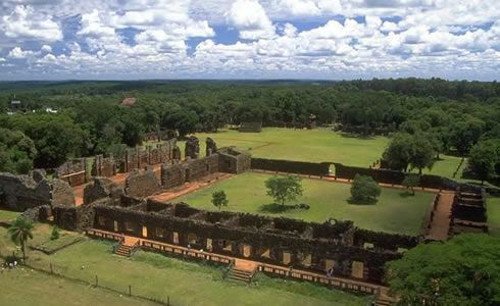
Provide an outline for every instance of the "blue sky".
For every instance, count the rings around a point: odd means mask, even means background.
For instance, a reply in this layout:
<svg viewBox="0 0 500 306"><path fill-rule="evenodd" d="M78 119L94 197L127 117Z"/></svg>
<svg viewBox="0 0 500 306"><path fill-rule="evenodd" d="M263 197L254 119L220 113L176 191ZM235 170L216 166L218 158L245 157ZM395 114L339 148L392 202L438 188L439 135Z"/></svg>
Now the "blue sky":
<svg viewBox="0 0 500 306"><path fill-rule="evenodd" d="M0 4L0 80L77 79L218 78L257 79L280 78L313 79L335 79L405 77L440 77L448 79L497 80L500 63L500 1L496 0L235 0L114 0L110 1L90 0L3 0Z"/></svg>

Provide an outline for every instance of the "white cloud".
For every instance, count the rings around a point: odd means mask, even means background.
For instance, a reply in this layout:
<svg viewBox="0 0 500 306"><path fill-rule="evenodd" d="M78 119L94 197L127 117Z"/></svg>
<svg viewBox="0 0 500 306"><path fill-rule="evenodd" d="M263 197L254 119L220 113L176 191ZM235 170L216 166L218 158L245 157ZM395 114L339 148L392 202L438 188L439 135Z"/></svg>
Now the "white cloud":
<svg viewBox="0 0 500 306"><path fill-rule="evenodd" d="M23 50L19 47L15 47L15 48L11 50L8 54L8 57L14 59L24 59L28 57L33 55L34 53L33 51Z"/></svg>
<svg viewBox="0 0 500 306"><path fill-rule="evenodd" d="M249 39L253 40L263 38L271 38L275 36L275 27L267 15L265 10L257 0L236 0L232 5L228 15L228 20L230 24L240 31L240 37L244 39Z"/></svg>
<svg viewBox="0 0 500 306"><path fill-rule="evenodd" d="M41 47L41 51L47 53L51 53L52 51L52 47L48 45L44 45Z"/></svg>
<svg viewBox="0 0 500 306"><path fill-rule="evenodd" d="M43 73L53 71L53 75L77 77L81 75L124 75L136 78L153 73L158 77L174 76L257 77L295 77L314 76L339 78L380 76L448 76L497 77L500 59L500 0L472 0L461 2L450 0L197 0L122 0L99 1L56 0L52 1L24 0L21 6L17 0L5 0L0 5L0 46L9 51L1 53L0 75L7 73ZM225 28L238 30L239 38L222 36ZM62 43L53 44L57 39L62 40L62 28L68 35ZM193 37L206 38L196 46ZM76 27L68 22L80 22ZM224 30L215 32L215 26Z"/></svg>
<svg viewBox="0 0 500 306"><path fill-rule="evenodd" d="M79 35L84 35L96 37L111 37L115 36L115 29L111 27L104 25L99 14L98 10L94 9L91 13L83 14L81 17L81 29L76 33Z"/></svg>
<svg viewBox="0 0 500 306"><path fill-rule="evenodd" d="M12 38L27 39L33 39L51 42L60 40L64 37L58 24L54 22L51 16L37 13L32 7L28 6L17 5L10 14L2 17L0 27L4 32L5 36Z"/></svg>

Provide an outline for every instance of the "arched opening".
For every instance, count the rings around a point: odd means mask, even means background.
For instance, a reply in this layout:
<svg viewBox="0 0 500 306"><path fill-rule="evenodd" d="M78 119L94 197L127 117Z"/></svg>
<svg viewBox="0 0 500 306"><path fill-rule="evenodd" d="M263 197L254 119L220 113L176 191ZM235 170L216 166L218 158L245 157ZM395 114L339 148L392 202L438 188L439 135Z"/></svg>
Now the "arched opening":
<svg viewBox="0 0 500 306"><path fill-rule="evenodd" d="M333 163L329 165L329 176L336 176L336 170L335 163L334 165Z"/></svg>

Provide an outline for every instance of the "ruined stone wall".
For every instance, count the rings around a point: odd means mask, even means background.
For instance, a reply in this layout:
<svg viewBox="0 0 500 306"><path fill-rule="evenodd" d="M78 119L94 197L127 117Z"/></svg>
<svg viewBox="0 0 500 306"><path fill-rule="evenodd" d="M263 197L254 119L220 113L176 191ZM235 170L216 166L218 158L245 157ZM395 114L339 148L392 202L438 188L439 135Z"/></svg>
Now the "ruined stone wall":
<svg viewBox="0 0 500 306"><path fill-rule="evenodd" d="M71 206L75 206L75 197L74 192L71 186L66 182L58 179L54 179L51 183L51 189L52 204L55 205Z"/></svg>
<svg viewBox="0 0 500 306"><path fill-rule="evenodd" d="M137 149L127 149L125 155L124 168L124 172L130 172L139 167L139 157Z"/></svg>
<svg viewBox="0 0 500 306"><path fill-rule="evenodd" d="M0 173L0 204L8 207L14 210L23 211L27 209L44 205L52 205L54 204L68 206L75 206L73 190L69 184L65 181L57 179L49 181L45 178L38 177L36 182L31 176L25 175L15 175L8 173Z"/></svg>
<svg viewBox="0 0 500 306"><path fill-rule="evenodd" d="M123 192L122 188L121 188L111 180L107 178L103 177L94 177L92 182L85 186L83 200L83 205L88 205L104 198L109 198L112 204L119 205L121 200L121 196Z"/></svg>
<svg viewBox="0 0 500 306"><path fill-rule="evenodd" d="M9 173L0 173L0 197L1 204L6 206L11 209L20 211L24 211L26 209L42 205L49 205L51 202L51 184L45 179L37 182L31 177L27 175L16 175Z"/></svg>
<svg viewBox="0 0 500 306"><path fill-rule="evenodd" d="M161 187L160 183L157 179L153 171L147 170L135 170L128 176L125 182L125 194L129 196L140 198L149 196L157 193L161 191Z"/></svg>
<svg viewBox="0 0 500 306"><path fill-rule="evenodd" d="M142 205L140 209L103 206L95 206L96 211L94 224L96 228L152 240L196 248L207 249L214 253L249 259L281 266L298 268L321 273L331 269L333 275L358 278L380 284L383 280L385 262L402 257L396 250L399 246L413 246L414 238L375 232L362 232L358 234L351 221L319 224L284 218L275 218L237 213L204 211L190 207L185 204L156 204L149 200L146 206ZM368 240L377 243L376 248L367 248L358 244ZM357 244L353 243L355 236Z"/></svg>
<svg viewBox="0 0 500 306"><path fill-rule="evenodd" d="M92 170L92 174L93 176L102 177L110 177L114 176L117 172L116 166L116 162L113 156L104 157L103 155L96 155Z"/></svg>
<svg viewBox="0 0 500 306"><path fill-rule="evenodd" d="M214 154L201 159L189 159L181 163L169 164L163 164L161 171L161 184L163 188L167 189L182 185L186 182L197 180L202 178L207 175L215 173L219 171L219 154Z"/></svg>
<svg viewBox="0 0 500 306"><path fill-rule="evenodd" d="M61 228L67 230L76 231L80 232L90 228L94 228L94 222L96 210L91 206L70 207L62 206L53 206L52 211L54 218L54 222Z"/></svg>
<svg viewBox="0 0 500 306"><path fill-rule="evenodd" d="M72 186L76 186L81 185L87 182L87 175L86 177L87 170L85 158L76 159L70 160L66 162L62 165L56 169L56 175L58 178L67 182Z"/></svg>
<svg viewBox="0 0 500 306"><path fill-rule="evenodd" d="M239 174L244 172L250 169L252 160L251 155L237 151L231 148L226 148L218 151L219 159L219 171L229 173Z"/></svg>

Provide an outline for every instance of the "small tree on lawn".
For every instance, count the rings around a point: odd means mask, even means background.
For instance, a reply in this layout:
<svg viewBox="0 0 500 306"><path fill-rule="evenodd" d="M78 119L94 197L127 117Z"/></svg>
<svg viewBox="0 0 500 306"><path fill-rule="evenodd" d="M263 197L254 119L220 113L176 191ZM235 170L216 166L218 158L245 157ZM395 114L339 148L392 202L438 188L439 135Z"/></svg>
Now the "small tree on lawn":
<svg viewBox="0 0 500 306"><path fill-rule="evenodd" d="M356 174L351 187L351 192L352 200L356 202L374 202L381 193L381 189L373 178L369 176L365 176Z"/></svg>
<svg viewBox="0 0 500 306"><path fill-rule="evenodd" d="M212 201L211 199L212 204L220 210L222 206L227 206L228 202L227 197L224 191L216 191L212 193Z"/></svg>
<svg viewBox="0 0 500 306"><path fill-rule="evenodd" d="M267 195L272 197L276 202L283 205L288 201L292 201L303 194L303 190L300 177L290 176L281 177L275 176L266 180L265 185L267 189Z"/></svg>
<svg viewBox="0 0 500 306"><path fill-rule="evenodd" d="M59 239L60 236L59 229L56 224L56 226L53 227L51 234L50 240L55 240Z"/></svg>
<svg viewBox="0 0 500 306"><path fill-rule="evenodd" d="M33 231L33 224L28 220L21 216L14 221L8 229L8 232L12 241L16 244L20 244L23 255L23 259L27 258L26 257L26 246L27 240L33 238L32 229Z"/></svg>
<svg viewBox="0 0 500 306"><path fill-rule="evenodd" d="M407 190L411 191L411 195L415 195L414 187L416 187L419 185L420 181L420 177L418 175L412 174L406 175L403 181L402 184Z"/></svg>

